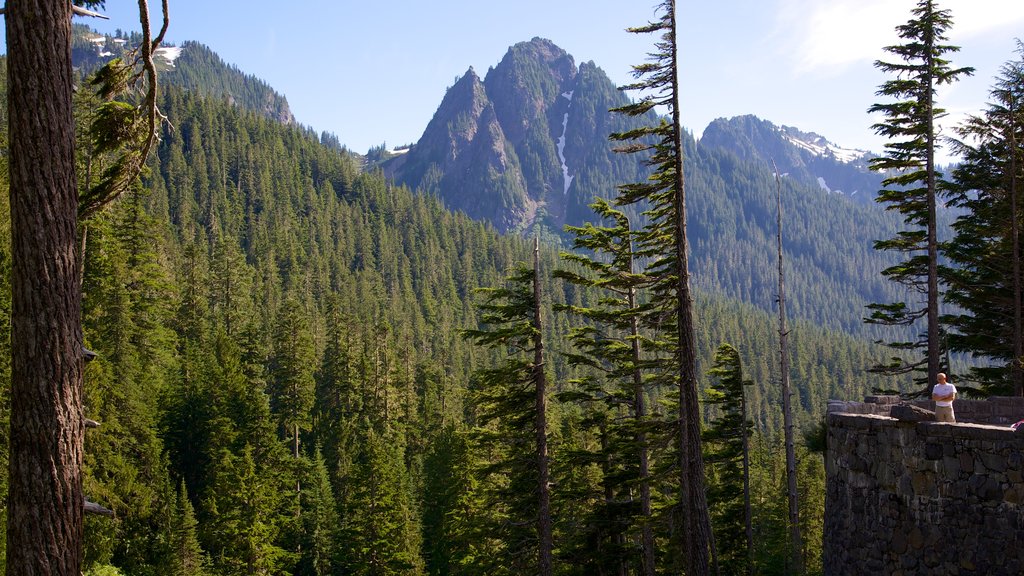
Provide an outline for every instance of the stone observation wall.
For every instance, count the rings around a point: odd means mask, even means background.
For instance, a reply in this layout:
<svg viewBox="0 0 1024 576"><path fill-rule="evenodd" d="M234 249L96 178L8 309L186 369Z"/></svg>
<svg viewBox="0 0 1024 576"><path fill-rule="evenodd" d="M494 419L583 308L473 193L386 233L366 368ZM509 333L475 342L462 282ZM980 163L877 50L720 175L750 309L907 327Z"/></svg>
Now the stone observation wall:
<svg viewBox="0 0 1024 576"><path fill-rule="evenodd" d="M1023 575L1024 567L1024 426L1016 433L1009 425L1024 418L1024 398L997 398L981 401L957 400L954 405L958 422L954 424L931 421L932 401L902 403L895 397L870 397L863 403L830 401L827 417L826 500L823 552L825 575L835 576L876 574L894 576L927 575Z"/></svg>

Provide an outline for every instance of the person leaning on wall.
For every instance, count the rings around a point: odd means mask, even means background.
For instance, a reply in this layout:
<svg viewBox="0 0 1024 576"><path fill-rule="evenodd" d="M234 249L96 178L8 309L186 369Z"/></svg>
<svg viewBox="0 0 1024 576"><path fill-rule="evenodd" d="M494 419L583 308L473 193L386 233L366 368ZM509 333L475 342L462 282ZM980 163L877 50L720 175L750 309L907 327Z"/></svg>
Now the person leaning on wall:
<svg viewBox="0 0 1024 576"><path fill-rule="evenodd" d="M940 422L955 422L955 417L953 409L953 402L956 396L957 391L954 385L947 382L946 374L940 372L937 376L937 382L932 391L932 400L935 401L935 410L936 420Z"/></svg>

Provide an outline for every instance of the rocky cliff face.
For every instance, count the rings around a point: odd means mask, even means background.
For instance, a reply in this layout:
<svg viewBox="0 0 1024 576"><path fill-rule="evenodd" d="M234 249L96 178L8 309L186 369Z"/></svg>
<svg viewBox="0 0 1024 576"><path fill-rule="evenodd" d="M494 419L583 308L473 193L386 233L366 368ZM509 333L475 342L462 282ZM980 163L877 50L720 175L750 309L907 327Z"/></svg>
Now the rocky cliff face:
<svg viewBox="0 0 1024 576"><path fill-rule="evenodd" d="M420 140L404 155L385 164L385 171L397 181L443 199L449 207L491 222L502 231L521 230L538 223L558 231L566 223L577 223L590 214L588 206L596 196L611 196L616 184L637 180L641 171L636 158L618 158L613 152L607 134L628 128L630 120L613 117L608 109L625 104L626 98L593 62L577 67L572 57L548 40L538 38L512 46L498 65L489 70L483 81L471 67L448 91Z"/></svg>

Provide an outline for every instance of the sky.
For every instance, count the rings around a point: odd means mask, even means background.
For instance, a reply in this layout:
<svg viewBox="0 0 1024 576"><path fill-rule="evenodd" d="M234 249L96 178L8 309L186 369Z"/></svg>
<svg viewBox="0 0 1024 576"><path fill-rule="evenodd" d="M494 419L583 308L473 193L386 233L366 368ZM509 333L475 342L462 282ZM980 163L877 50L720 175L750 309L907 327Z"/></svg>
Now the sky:
<svg viewBox="0 0 1024 576"><path fill-rule="evenodd" d="M354 152L385 144L390 148L417 141L450 86L472 66L481 77L501 60L511 45L537 37L550 39L580 62L593 61L617 84L630 83L632 66L643 63L654 48L655 36L625 32L656 19L657 0L520 0L500 2L473 0L298 0L291 2L260 0L170 0L170 27L165 40L174 45L191 39L207 45L229 63L261 79L286 96L297 121L318 131L332 132ZM882 118L867 114L869 105L883 100L874 93L887 77L873 66L874 60L887 58L881 47L899 43L894 27L907 21L917 0L678 0L682 124L698 137L713 119L747 114L817 133L842 146L881 152L884 142L870 127ZM954 20L948 41L962 49L951 57L954 66L974 66L976 74L940 91L939 103L951 113L943 122L946 127L983 110L998 67L1015 56L1016 38L1024 38L1024 0L940 0L939 7L951 10ZM137 1L107 0L103 11L111 20L77 18L102 32L139 29ZM153 22L160 21L159 2L149 2Z"/></svg>

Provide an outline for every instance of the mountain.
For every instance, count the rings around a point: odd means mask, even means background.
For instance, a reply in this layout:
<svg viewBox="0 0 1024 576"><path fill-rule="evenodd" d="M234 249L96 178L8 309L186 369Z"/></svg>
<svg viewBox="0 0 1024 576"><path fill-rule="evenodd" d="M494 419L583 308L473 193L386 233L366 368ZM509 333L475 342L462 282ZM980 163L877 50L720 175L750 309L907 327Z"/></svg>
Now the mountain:
<svg viewBox="0 0 1024 576"><path fill-rule="evenodd" d="M793 127L777 125L750 115L725 119L717 119L706 127L700 140L702 146L726 149L743 159L772 165L773 160L781 173L808 186L817 187L828 193L842 194L861 203L872 203L884 177L884 175L868 170L868 160L876 155L866 151L844 148L813 132L805 132Z"/></svg>
<svg viewBox="0 0 1024 576"><path fill-rule="evenodd" d="M84 531L85 573L164 574L190 564L194 573L376 573L443 574L457 559L464 573L494 573L486 564L503 550L502 533L482 529L504 503L483 498L509 485L478 470L495 456L469 441L486 412L473 397L487 381L473 372L508 360L507 351L482 351L460 337L460 330L480 325L473 288L500 285L512 265L532 254L520 237L444 209L439 199L390 182L324 137L266 111L261 101L222 91L240 78L231 69L207 58L210 90L175 82L171 71L161 83L161 110L168 118L141 185L83 224L83 344L99 354L85 372L83 415L102 422L85 440L83 492L117 512L117 521L90 521ZM767 166L686 138L697 283L699 373L705 374L716 346L729 341L743 353L745 376L756 382L747 398L752 420L768 437L782 425L774 376L775 319L759 299L771 297L774 181ZM786 180L787 250L800 315L821 309L824 320L792 323L792 365L798 423L816 423L828 397L857 397L884 381L861 370L882 354L881 348L829 328L828 314L845 315L875 262L865 257L858 234L880 224L868 208ZM559 562L583 565L609 538L589 538L607 529L605 493L601 459L581 466L568 458L603 443L571 398L556 394L550 399L558 424L551 451ZM530 165L544 141L527 127L550 121L548 112L519 122L516 115L544 102L510 94L497 99L480 86L502 84L493 70L486 80L468 78L450 100L468 124L493 130L489 135L439 123L437 134L464 135L450 150L514 169ZM562 113L570 193L556 189L531 201L553 206L562 194L565 219L587 217L569 210L589 192L603 192L636 164L594 152L600 124L613 125L586 84L604 76L589 63L576 70L576 96ZM756 528L768 543L785 539L777 507L778 453L755 441L752 468ZM580 374L564 360L572 320L552 307L544 323L553 387L571 392ZM544 275L544 303L591 306L596 295ZM806 489L811 545L818 539L822 490ZM784 545L759 548L757 566L782 566ZM593 143L569 129L590 101ZM806 487L825 475L817 458L800 460ZM0 308L10 309L10 268L1 265ZM543 271L566 265L549 245L540 252ZM652 422L663 415L665 390L652 390ZM659 515L659 541L668 541L671 514ZM163 57L161 66L185 67L188 43L176 59ZM0 241L0 264L11 262L10 243ZM0 346L0 377L10 362L10 349ZM0 155L0 184L7 177L6 157ZM0 322L0 341L8 341L10 326ZM473 189L483 207L490 189ZM657 494L676 493L668 482L657 486ZM289 428L302 439L297 458ZM622 162L601 172L601 158ZM533 176L520 174L526 195ZM754 306L726 295L743 294ZM10 211L0 196L0 215Z"/></svg>
<svg viewBox="0 0 1024 576"><path fill-rule="evenodd" d="M862 323L866 303L893 301L903 296L879 274L894 258L873 249L874 240L890 237L901 226L897 216L851 194L825 193L817 180L820 174L829 183L876 175L863 171L863 155L845 153L819 136L747 116L713 123L698 142L690 133L684 134L692 281L701 292L746 303L771 314L776 308L777 276L775 253L777 183L769 159L774 158L783 172L784 236L789 311L795 319L862 338L877 339L887 335ZM634 128L639 121L652 122L658 118L630 119L607 111L628 101L596 64L589 62L576 66L572 57L548 40L538 38L512 46L500 62L482 78L471 68L450 87L421 138L404 153L383 161L384 174L400 189L406 187L504 232L544 230L556 244L565 224L579 224L595 218L588 205L595 196L613 196L617 185L644 179L647 169L637 157L614 153L607 134ZM204 100L213 100L285 125L293 125L285 98L263 82L227 64L205 46L190 42L158 53L164 85ZM86 31L76 36L76 62L83 71L116 55L132 42L132 38L103 37ZM337 152L346 152L337 137L320 137L320 143ZM169 216L177 225L194 207L182 212L171 210ZM189 126L183 118L174 125Z"/></svg>
<svg viewBox="0 0 1024 576"><path fill-rule="evenodd" d="M576 66L573 57L547 39L536 38L512 46L498 65L490 69L483 80L471 67L447 92L420 139L407 152L384 163L385 173L399 183L440 198L450 208L493 223L500 231L521 230L538 223L558 232L566 222L580 222L590 214L589 206L595 195L612 196L616 185L642 177L643 171L633 159L614 154L608 135L636 124L607 111L629 101L592 61Z"/></svg>
<svg viewBox="0 0 1024 576"><path fill-rule="evenodd" d="M692 278L699 288L774 311L777 288L775 252L777 184L770 165L773 158L787 177L783 179L786 215L785 254L788 263L791 313L820 325L874 338L882 336L863 326L866 303L899 298L895 288L881 278L880 271L893 263L892 256L873 250L873 241L892 236L900 222L871 201L882 177L866 170L867 153L845 150L819 136L747 116L713 123L699 141L684 133ZM618 185L643 180L649 172L638 157L615 153L608 134L659 121L657 117L625 118L608 110L629 100L592 61L576 67L572 57L548 40L536 38L512 46L503 58L483 79L471 68L450 87L420 139L406 153L383 162L384 170L395 182L442 200L449 208L489 222L501 231L518 232L536 227L559 235L566 224L579 225L595 217L589 206L595 196L612 197Z"/></svg>
<svg viewBox="0 0 1024 576"><path fill-rule="evenodd" d="M287 124L296 122L286 98L260 79L242 72L237 67L228 64L209 48L199 43L188 41L179 46L163 45L154 53L154 61L160 74L160 82L181 87L215 99L224 99L230 104L254 111L271 119ZM137 33L126 35L120 34L113 36L100 34L83 25L74 25L72 40L72 57L76 69L84 76L97 69L113 58L124 57L129 50L141 41L141 35Z"/></svg>

